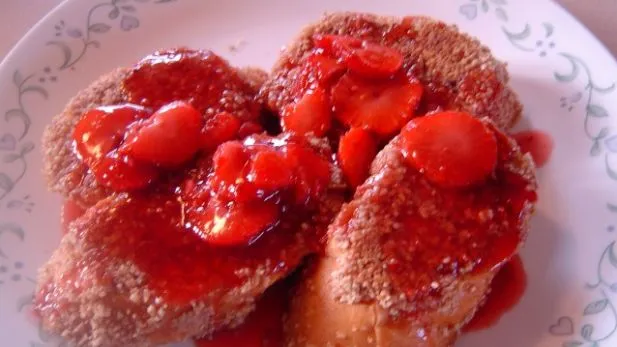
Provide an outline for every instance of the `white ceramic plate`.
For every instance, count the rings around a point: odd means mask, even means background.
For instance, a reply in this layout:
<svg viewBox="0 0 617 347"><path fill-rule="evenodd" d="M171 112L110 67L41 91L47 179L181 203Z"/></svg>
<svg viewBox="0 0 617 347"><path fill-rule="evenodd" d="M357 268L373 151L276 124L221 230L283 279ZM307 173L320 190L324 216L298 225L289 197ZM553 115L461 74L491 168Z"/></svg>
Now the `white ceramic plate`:
<svg viewBox="0 0 617 347"><path fill-rule="evenodd" d="M508 61L514 87L525 105L525 126L549 132L557 143L552 159L539 173L541 183L539 207L523 257L528 274L528 290L519 305L490 330L464 336L457 346L477 347L488 346L513 347L544 346L617 346L617 232L615 228L617 209L617 63L593 36L567 13L549 1L463 0L422 1L418 0L319 0L296 2L284 0L251 1L149 0L72 0L64 3L38 23L20 42L0 66L0 345L9 347L54 346L59 343L41 332L36 322L28 317L28 306L33 291L37 268L49 256L59 239L60 198L47 192L41 173L40 139L43 128L73 95L101 74L117 66L129 64L155 49L183 45L213 49L239 65L251 64L268 68L274 60L280 47L291 39L301 26L318 18L323 11L350 10L396 15L424 14L449 22L478 37L500 58Z"/></svg>

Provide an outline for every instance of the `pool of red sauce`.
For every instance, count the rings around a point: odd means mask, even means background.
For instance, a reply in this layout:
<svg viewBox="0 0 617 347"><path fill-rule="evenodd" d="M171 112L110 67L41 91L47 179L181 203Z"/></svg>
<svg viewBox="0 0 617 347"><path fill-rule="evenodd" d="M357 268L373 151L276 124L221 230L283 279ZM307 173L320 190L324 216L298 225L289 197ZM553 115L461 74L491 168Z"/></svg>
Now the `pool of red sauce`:
<svg viewBox="0 0 617 347"><path fill-rule="evenodd" d="M527 285L527 276L521 258L517 255L507 262L494 278L491 284L491 291L487 297L486 301L473 318L463 329L464 332L472 332L486 329L496 325L503 316L517 305L525 292Z"/></svg>
<svg viewBox="0 0 617 347"><path fill-rule="evenodd" d="M523 152L529 153L532 157L537 167L543 167L549 162L554 148L554 142L551 136L546 132L535 130L529 130L511 134Z"/></svg>

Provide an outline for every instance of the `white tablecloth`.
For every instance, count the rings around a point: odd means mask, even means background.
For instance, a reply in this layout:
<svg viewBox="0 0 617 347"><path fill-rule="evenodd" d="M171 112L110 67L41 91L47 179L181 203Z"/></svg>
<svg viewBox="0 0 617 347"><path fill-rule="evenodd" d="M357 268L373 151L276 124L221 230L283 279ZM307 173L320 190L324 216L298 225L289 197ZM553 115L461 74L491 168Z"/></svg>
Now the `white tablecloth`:
<svg viewBox="0 0 617 347"><path fill-rule="evenodd" d="M27 31L33 25L49 11L62 1L60 0L0 0L0 20L4 29L0 36L0 59L4 56L11 48ZM613 55L617 57L617 18L617 0L555 0L565 7L580 20L612 51Z"/></svg>

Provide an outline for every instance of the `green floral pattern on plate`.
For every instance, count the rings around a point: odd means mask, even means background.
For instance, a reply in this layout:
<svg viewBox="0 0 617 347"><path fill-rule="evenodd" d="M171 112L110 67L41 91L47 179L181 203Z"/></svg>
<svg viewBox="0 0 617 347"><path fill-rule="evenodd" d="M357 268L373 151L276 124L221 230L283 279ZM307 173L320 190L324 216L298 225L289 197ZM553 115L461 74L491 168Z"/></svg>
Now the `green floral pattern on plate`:
<svg viewBox="0 0 617 347"><path fill-rule="evenodd" d="M12 193L21 182L28 170L28 157L35 148L34 142L26 140L32 124L32 119L25 98L34 95L44 100L48 100L55 84L64 72L74 70L81 60L94 48L100 48L101 44L96 38L105 34L117 27L121 31L126 32L138 29L140 25L139 16L139 6L165 4L176 0L109 0L94 4L88 11L82 24L74 24L67 20L61 20L54 25L53 38L46 42L46 45L56 47L59 51L62 59L53 69L50 64L39 71L26 74L19 70L14 70L12 82L17 92L17 97L14 107L7 109L4 113L4 122L19 124L13 132L0 133L0 208L16 211L20 210L30 213L35 207L29 196L13 197ZM24 280L34 286L35 280L27 276L23 276L19 271L25 264L21 261L10 259L0 245L0 296L3 285ZM40 347L49 346L66 347L66 343L46 333L35 318L29 320L38 327L38 340L29 341L30 347ZM0 235L10 234L22 243L26 240L26 232L20 225L0 221ZM18 301L14 309L26 317L30 315L30 308L33 296L31 292L24 295ZM100 16L100 12L106 13L107 21L94 21L95 14ZM9 272L9 266L2 264L11 264L13 271Z"/></svg>
<svg viewBox="0 0 617 347"><path fill-rule="evenodd" d="M569 52L560 52L556 53L570 64L569 71L552 71L553 77L558 83L570 83L580 78L585 80L584 88L570 95L561 97L559 101L561 108L572 112L579 103L583 108L583 132L590 142L589 153L592 158L601 157L608 177L617 183L617 167L613 167L611 158L617 155L617 134L610 127L603 125L603 121L612 116L598 99L599 95L612 94L615 90L616 84L600 85L595 82L592 70L582 59ZM602 315L602 322L613 322L608 332L596 333L596 326L592 324L584 324L577 330L572 316L562 316L557 318L555 323L548 327L548 331L551 335L564 338L562 347L587 346L591 347L610 346L606 343L617 333L617 311L616 304L607 293L612 292L617 293L617 281L610 281L606 273L617 274L617 258L616 241L612 241L606 247L599 258L597 265L596 277L593 283L584 285L585 290L594 291L596 299L586 305L582 311L582 316ZM469 20L473 20L483 13L488 15L492 8L496 18L500 21L501 31L512 46L521 51L536 54L540 57L547 57L550 52L558 49L554 40L555 28L551 23L545 22L539 24L542 39L532 40L533 24L525 23L521 30L510 29L507 11L508 3L504 0L471 0L459 6L459 12ZM617 203L609 200L605 206L612 212L617 212ZM613 231L614 227L609 227L609 231Z"/></svg>

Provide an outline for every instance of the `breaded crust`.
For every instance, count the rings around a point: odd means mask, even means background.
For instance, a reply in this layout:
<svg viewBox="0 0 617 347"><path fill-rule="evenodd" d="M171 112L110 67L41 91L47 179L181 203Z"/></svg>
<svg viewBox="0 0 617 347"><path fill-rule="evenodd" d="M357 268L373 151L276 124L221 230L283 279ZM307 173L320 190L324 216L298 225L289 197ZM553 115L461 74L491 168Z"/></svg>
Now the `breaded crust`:
<svg viewBox="0 0 617 347"><path fill-rule="evenodd" d="M305 273L292 300L290 313L286 324L287 346L372 346L447 347L454 343L461 327L471 319L489 291L491 281L501 266L480 270L460 270L460 275L429 275L419 268L417 273L405 272L398 275L408 277L429 276L429 288L408 290L401 287L388 269L392 261L386 253L389 237L405 227L400 217L412 209L424 218L440 215L440 205L444 200L433 200L418 196L420 183L408 181L410 169L400 150L398 136L380 152L372 165L371 176L356 192L354 199L342 208L334 222L330 225L325 256L318 259ZM530 191L536 190L535 171L530 155L522 155L515 142L502 135L501 140L512 152L510 161L502 164L505 170L522 178ZM522 209L518 227L520 232L518 247L522 245L528 230L528 221L533 211L533 205L528 203ZM434 233L442 233L437 242L450 242L449 231L456 222L446 222ZM439 291L439 295L432 295L430 287Z"/></svg>
<svg viewBox="0 0 617 347"><path fill-rule="evenodd" d="M126 103L128 99L122 89L121 81L130 73L130 68L120 68L102 76L71 99L62 112L53 118L50 125L45 129L42 141L42 145L44 157L44 173L51 191L60 193L65 197L74 201L83 207L88 207L111 194L111 190L98 184L86 165L77 157L73 149L73 141L72 134L75 126L85 111L99 106ZM246 83L251 93L256 94L267 77L267 73L260 69L250 67L237 70L238 74Z"/></svg>
<svg viewBox="0 0 617 347"><path fill-rule="evenodd" d="M318 213L297 232L286 236L284 247L275 248L279 243L267 237L258 250L248 248L228 253L223 249L212 249L217 254L202 264L196 259L185 259L180 246L157 253L157 238L150 239L150 226L168 223L165 212L154 214L151 221L145 221L137 215L134 219L126 219L127 210L133 216L136 208L149 209L142 201L153 201L153 207L165 211L164 206L158 203L156 195L144 197L123 193L109 196L87 210L85 214L70 224L69 230L49 260L39 271L37 294L35 298L35 306L45 330L59 335L77 347L115 347L150 346L206 336L222 328L232 328L240 324L254 308L255 300L269 287L292 271L309 251L302 229L325 228L342 203L339 197L324 197ZM158 284L156 275L151 274L153 264L154 269L171 267L169 290L174 295L189 291L191 299L171 297L154 287ZM144 259L131 259L131 254L142 254L154 252L154 259L160 256L163 263L144 263ZM170 259L181 264L185 261L192 265L190 269L164 263ZM191 276L196 271L208 274L204 282L197 281ZM172 235L191 239L187 246L198 243L193 235ZM218 279L238 276L231 283Z"/></svg>
<svg viewBox="0 0 617 347"><path fill-rule="evenodd" d="M42 145L44 157L44 173L47 179L49 190L59 193L84 207L90 206L109 195L111 191L107 188L99 185L87 167L76 155L73 149L73 129L85 111L103 105L111 105L125 103L126 99L121 89L120 82L129 72L129 68L119 68L101 77L85 89L81 91L70 101L62 112L53 118L50 125L45 129L42 140Z"/></svg>
<svg viewBox="0 0 617 347"><path fill-rule="evenodd" d="M488 48L482 45L478 40L458 31L456 27L425 17L417 16L401 18L359 13L344 12L325 15L320 21L304 28L298 37L284 50L272 69L271 77L264 85L259 95L271 110L278 112L292 101L289 85L299 76L300 62L314 47L312 37L316 34L326 34L347 35L364 38L390 46L400 51L404 57L404 67L425 85L427 93L441 101L445 100L449 102L448 108L469 112L481 118L486 117L490 119L500 128L506 130L513 126L520 117L522 108L515 93L507 85L509 78L505 64L495 59ZM384 36L392 35L393 29L400 31L396 40L384 41ZM396 27L402 24L410 25L410 29L402 30Z"/></svg>

